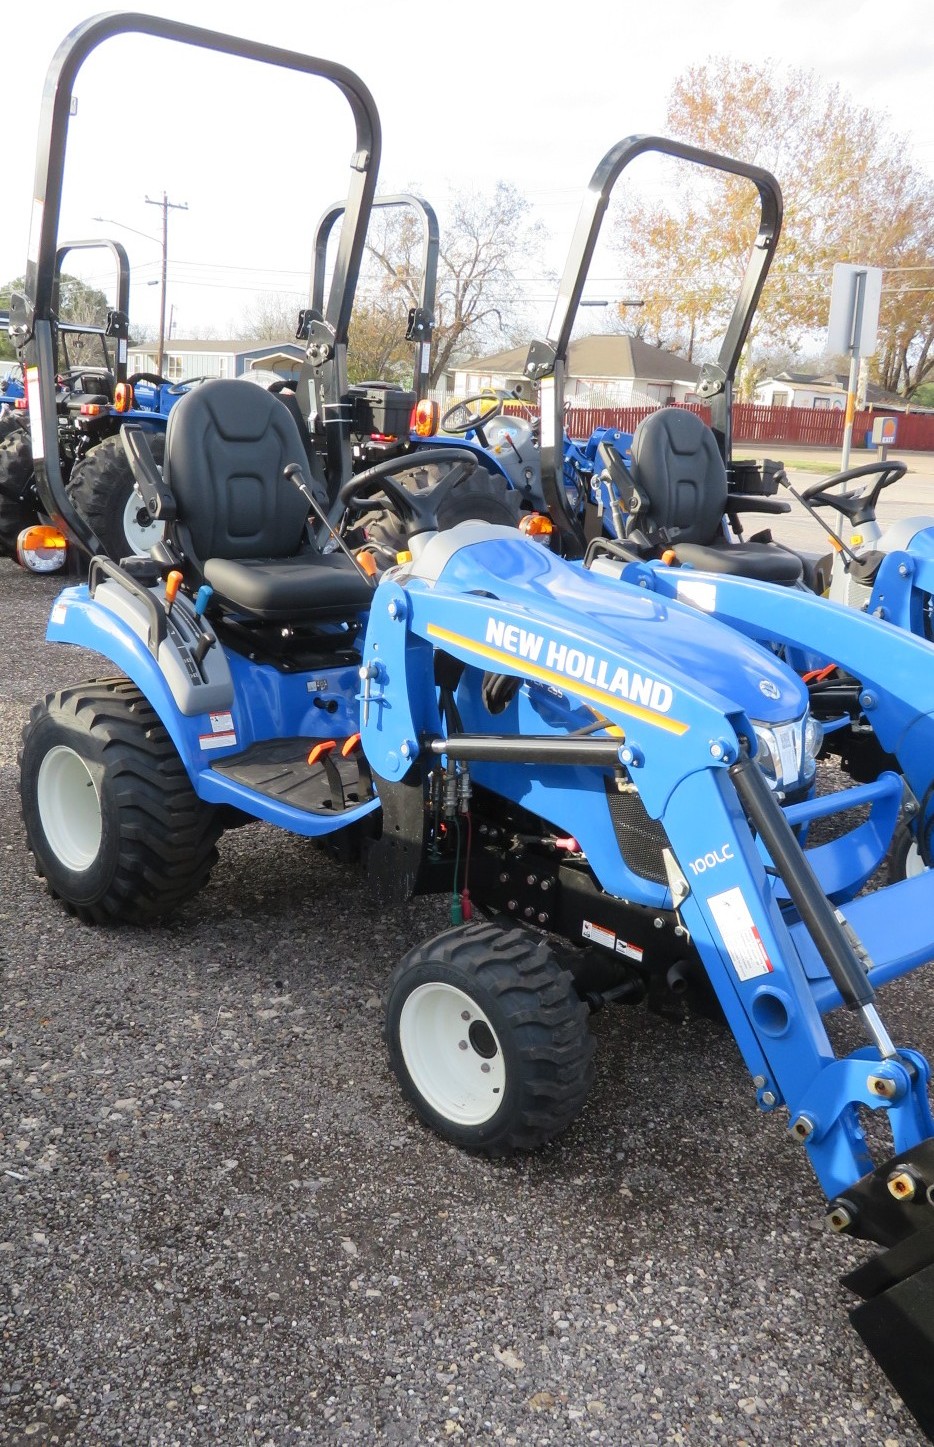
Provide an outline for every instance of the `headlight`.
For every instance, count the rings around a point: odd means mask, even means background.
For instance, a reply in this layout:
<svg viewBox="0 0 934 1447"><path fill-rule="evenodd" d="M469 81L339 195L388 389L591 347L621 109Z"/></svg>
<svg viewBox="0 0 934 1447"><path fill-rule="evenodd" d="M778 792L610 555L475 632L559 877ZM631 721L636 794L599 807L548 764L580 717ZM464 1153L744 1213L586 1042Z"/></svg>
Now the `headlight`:
<svg viewBox="0 0 934 1447"><path fill-rule="evenodd" d="M800 790L812 782L816 772L817 757L823 742L823 730L819 722L806 713L802 718L791 723L776 725L754 724L758 745L757 761L771 786L786 793Z"/></svg>

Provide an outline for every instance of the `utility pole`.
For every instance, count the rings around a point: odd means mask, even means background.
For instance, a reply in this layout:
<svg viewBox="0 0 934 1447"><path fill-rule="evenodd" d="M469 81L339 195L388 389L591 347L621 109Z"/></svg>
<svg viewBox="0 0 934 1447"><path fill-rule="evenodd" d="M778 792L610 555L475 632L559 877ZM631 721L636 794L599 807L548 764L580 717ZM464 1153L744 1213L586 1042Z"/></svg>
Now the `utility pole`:
<svg viewBox="0 0 934 1447"><path fill-rule="evenodd" d="M173 203L168 201L167 194L164 190L162 200L153 200L147 196L145 199L147 204L152 204L160 207L162 211L162 236L161 240L162 250L160 308L160 328L156 369L159 375L163 374L165 344L166 336L167 253L167 217L168 209L188 209L187 203Z"/></svg>

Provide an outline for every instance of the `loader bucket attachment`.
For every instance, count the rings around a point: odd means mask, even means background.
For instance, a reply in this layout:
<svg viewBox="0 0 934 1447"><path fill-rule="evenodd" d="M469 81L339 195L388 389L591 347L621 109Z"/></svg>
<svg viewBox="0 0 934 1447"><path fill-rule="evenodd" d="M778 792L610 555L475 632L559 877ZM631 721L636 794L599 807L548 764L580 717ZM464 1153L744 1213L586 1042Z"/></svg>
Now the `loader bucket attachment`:
<svg viewBox="0 0 934 1447"><path fill-rule="evenodd" d="M845 1233L877 1242L885 1248L842 1279L844 1285L863 1300L849 1312L853 1326L929 1440L934 1441L934 1141L929 1139L886 1162L830 1204L829 1223Z"/></svg>
<svg viewBox="0 0 934 1447"><path fill-rule="evenodd" d="M928 1439L934 1442L934 1224L925 1231L891 1248L845 1278L844 1284L861 1295L867 1298L849 1312L853 1326Z"/></svg>

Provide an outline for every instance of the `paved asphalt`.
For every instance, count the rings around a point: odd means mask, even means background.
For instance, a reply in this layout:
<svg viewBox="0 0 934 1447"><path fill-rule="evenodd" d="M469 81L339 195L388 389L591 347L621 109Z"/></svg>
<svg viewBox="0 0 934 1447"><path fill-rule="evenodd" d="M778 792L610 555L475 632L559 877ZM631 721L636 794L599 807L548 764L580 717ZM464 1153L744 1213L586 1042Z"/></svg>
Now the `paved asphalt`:
<svg viewBox="0 0 934 1447"><path fill-rule="evenodd" d="M509 1444L834 1444L918 1447L919 1433L848 1325L840 1275L865 1257L866 1247L828 1237L821 1224L822 1195L782 1116L759 1117L752 1087L729 1034L713 1024L610 1009L594 1017L598 1080L582 1117L559 1141L535 1156L494 1164L452 1150L416 1122L390 1076L380 1037L380 995L392 965L409 946L445 924L435 901L380 912L357 876L301 842L256 824L225 835L210 886L170 922L147 930L89 928L66 916L34 879L18 814L16 742L31 702L53 687L95 675L99 661L43 642L44 621L58 585L0 565L0 1444L223 1444L499 1442ZM892 985L882 999L882 1014L895 1038L934 1053L932 992L918 976Z"/></svg>

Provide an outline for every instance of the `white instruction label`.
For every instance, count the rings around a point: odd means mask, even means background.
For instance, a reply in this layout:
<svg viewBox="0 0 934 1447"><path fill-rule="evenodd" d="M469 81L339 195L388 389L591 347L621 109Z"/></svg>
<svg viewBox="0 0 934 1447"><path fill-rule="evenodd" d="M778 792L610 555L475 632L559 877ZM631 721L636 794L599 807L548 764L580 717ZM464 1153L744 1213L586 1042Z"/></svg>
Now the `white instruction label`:
<svg viewBox="0 0 934 1447"><path fill-rule="evenodd" d="M716 586L712 583L678 577L676 592L678 600L691 605L704 612L713 613L716 608Z"/></svg>
<svg viewBox="0 0 934 1447"><path fill-rule="evenodd" d="M708 898L708 904L737 974L740 979L745 981L772 972L773 968L765 947L739 886L733 888Z"/></svg>

